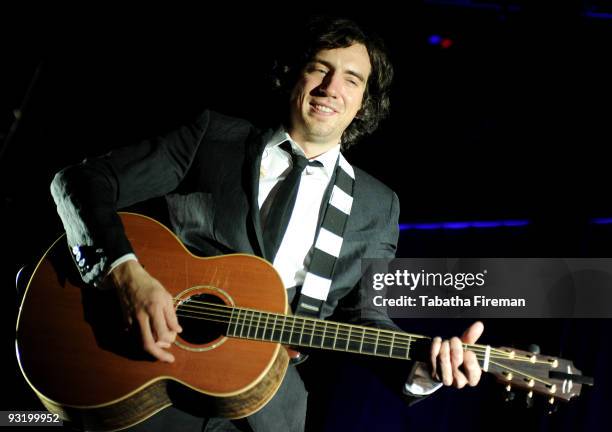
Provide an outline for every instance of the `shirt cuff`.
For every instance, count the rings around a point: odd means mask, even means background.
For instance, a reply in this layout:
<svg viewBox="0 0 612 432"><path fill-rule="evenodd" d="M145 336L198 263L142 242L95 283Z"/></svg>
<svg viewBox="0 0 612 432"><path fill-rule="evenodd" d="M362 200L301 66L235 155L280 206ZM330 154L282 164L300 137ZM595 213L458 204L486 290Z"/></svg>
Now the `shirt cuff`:
<svg viewBox="0 0 612 432"><path fill-rule="evenodd" d="M409 377L404 387L404 393L413 396L424 396L432 394L443 385L441 382L436 381L431 378L427 366L422 362L415 362Z"/></svg>
<svg viewBox="0 0 612 432"><path fill-rule="evenodd" d="M113 270L121 264L128 261L132 260L139 261L134 253L129 253L120 257L111 263L108 270L105 275L105 277L109 275Z"/></svg>

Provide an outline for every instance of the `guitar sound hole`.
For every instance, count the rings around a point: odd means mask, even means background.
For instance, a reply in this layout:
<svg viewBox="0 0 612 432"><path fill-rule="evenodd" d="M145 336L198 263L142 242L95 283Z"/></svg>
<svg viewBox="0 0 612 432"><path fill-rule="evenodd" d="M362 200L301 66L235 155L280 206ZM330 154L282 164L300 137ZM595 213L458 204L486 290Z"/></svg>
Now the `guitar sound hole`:
<svg viewBox="0 0 612 432"><path fill-rule="evenodd" d="M224 307L225 303L217 296L210 294L199 294L191 297L178 306L177 311L178 320L183 330L179 337L191 344L198 345L207 344L214 341L224 334L227 328L229 320L229 314Z"/></svg>

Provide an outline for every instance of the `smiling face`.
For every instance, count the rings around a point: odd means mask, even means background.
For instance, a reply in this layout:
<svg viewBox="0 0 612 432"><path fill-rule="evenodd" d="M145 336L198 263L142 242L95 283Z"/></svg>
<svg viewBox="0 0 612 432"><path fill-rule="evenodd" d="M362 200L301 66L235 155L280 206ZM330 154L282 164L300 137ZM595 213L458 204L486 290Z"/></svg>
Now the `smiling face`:
<svg viewBox="0 0 612 432"><path fill-rule="evenodd" d="M320 154L339 143L343 132L351 123L361 108L368 78L371 71L370 59L366 47L362 44L354 44L344 48L328 49L319 51L310 62L306 64L291 94L290 121L289 134L298 144L302 145L307 154Z"/></svg>

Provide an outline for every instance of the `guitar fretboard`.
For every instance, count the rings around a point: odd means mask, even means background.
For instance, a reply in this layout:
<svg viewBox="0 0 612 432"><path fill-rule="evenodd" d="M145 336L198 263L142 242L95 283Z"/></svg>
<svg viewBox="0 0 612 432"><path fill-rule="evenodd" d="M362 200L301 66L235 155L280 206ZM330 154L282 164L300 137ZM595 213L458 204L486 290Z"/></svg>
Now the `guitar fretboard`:
<svg viewBox="0 0 612 432"><path fill-rule="evenodd" d="M365 354L383 357L409 360L411 356L411 349L416 339L425 338L390 330L373 328L297 316L291 316L236 307L232 309L227 330L227 336L246 339L275 342L293 346L308 347Z"/></svg>

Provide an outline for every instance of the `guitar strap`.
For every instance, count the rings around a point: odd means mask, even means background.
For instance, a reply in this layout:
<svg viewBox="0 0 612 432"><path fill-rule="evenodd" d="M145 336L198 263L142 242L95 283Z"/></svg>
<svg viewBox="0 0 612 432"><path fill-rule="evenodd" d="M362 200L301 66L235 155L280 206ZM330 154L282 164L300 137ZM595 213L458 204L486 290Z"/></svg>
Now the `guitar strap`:
<svg viewBox="0 0 612 432"><path fill-rule="evenodd" d="M297 303L295 314L299 315L320 318L323 304L326 300L330 289L337 260L339 256L348 219L352 208L355 177L353 169L340 152L335 171L335 179L319 231L316 236L310 262L307 267L307 271Z"/></svg>

